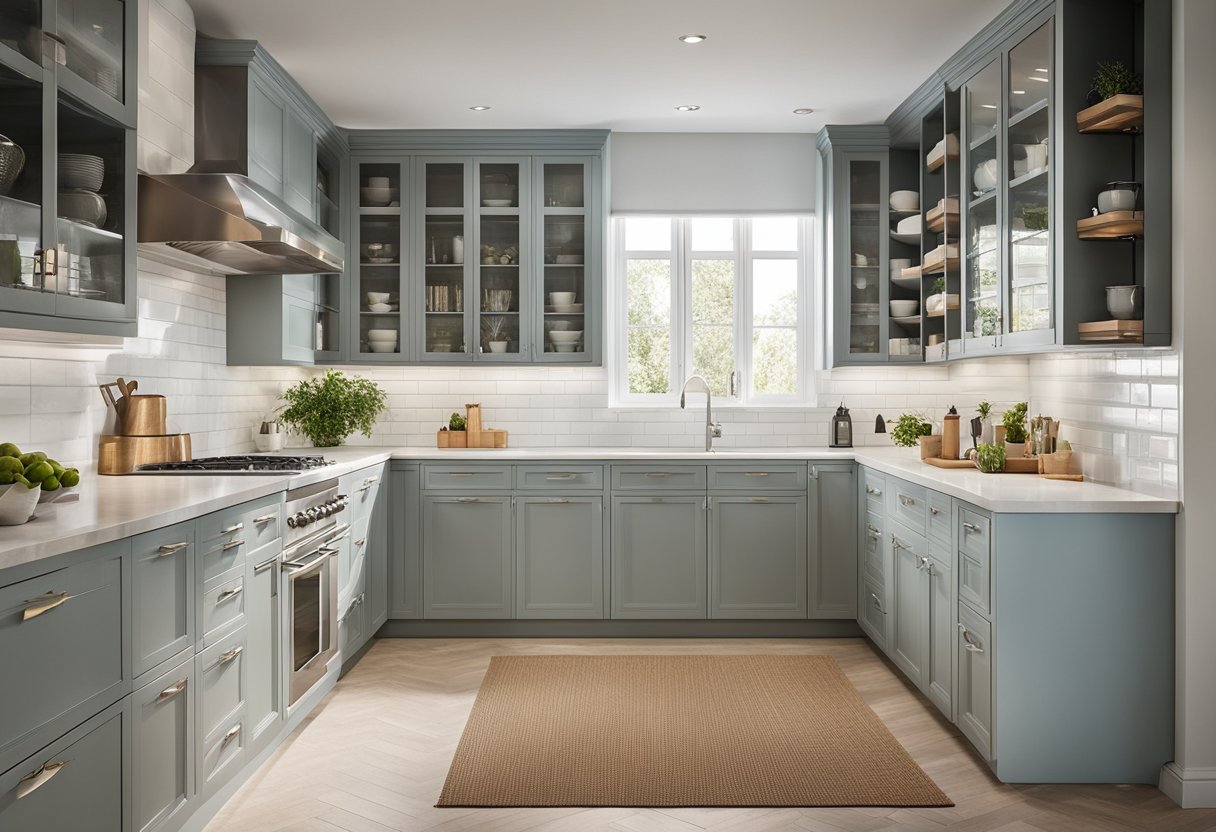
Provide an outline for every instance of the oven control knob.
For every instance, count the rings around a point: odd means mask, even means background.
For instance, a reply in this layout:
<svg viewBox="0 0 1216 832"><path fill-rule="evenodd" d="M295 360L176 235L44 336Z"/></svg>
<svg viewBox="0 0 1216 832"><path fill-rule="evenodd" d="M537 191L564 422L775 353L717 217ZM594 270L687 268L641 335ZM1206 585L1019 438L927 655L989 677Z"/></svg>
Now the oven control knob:
<svg viewBox="0 0 1216 832"><path fill-rule="evenodd" d="M333 513L333 509L330 504L326 503L318 507L318 513L320 517L325 518L329 517Z"/></svg>
<svg viewBox="0 0 1216 832"><path fill-rule="evenodd" d="M305 513L308 523L316 522L320 517L318 508L314 507L307 510Z"/></svg>
<svg viewBox="0 0 1216 832"><path fill-rule="evenodd" d="M286 523L291 528L295 528L298 526L302 525L301 519L301 515L297 514L288 517Z"/></svg>

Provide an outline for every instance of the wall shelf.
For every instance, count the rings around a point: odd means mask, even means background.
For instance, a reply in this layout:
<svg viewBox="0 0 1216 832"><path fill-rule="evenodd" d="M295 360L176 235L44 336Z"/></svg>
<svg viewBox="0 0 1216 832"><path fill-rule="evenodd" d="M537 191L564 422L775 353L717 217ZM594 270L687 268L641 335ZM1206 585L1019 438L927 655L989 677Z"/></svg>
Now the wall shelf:
<svg viewBox="0 0 1216 832"><path fill-rule="evenodd" d="M1138 133L1143 129L1144 119L1143 95L1120 94L1078 112L1076 118L1078 133Z"/></svg>
<svg viewBox="0 0 1216 832"><path fill-rule="evenodd" d="M1083 240L1108 240L1142 238L1144 233L1144 211L1114 211L1078 220L1076 224L1078 237Z"/></svg>

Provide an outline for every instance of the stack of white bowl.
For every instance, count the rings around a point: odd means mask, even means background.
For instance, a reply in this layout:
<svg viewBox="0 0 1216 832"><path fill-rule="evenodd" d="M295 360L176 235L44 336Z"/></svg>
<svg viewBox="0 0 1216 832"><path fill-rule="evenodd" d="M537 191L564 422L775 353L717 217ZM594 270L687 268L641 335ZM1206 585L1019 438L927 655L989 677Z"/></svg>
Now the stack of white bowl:
<svg viewBox="0 0 1216 832"><path fill-rule="evenodd" d="M368 332L368 342L371 353L389 353L397 351L399 334L397 329L370 329Z"/></svg>

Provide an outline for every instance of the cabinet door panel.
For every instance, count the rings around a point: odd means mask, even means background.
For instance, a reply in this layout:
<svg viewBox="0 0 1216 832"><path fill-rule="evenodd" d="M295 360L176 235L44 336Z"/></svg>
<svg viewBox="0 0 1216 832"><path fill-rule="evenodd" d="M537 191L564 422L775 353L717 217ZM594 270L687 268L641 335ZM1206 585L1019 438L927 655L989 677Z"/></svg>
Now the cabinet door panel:
<svg viewBox="0 0 1216 832"><path fill-rule="evenodd" d="M955 637L957 630L955 619L956 608L953 603L953 575L948 559L931 552L930 564L927 569L929 584L928 608L929 628L929 648L925 671L924 687L926 694L948 719L953 719L953 665L955 658ZM947 549L942 555L950 554Z"/></svg>
<svg viewBox="0 0 1216 832"><path fill-rule="evenodd" d="M603 502L601 497L517 498L517 618L604 618Z"/></svg>
<svg viewBox="0 0 1216 832"><path fill-rule="evenodd" d="M710 534L711 618L806 618L807 608L806 497L711 497L710 502Z"/></svg>
<svg viewBox="0 0 1216 832"><path fill-rule="evenodd" d="M423 562L425 616L429 618L511 618L513 614L512 571L511 500L508 496L456 497L427 497L423 501Z"/></svg>
<svg viewBox="0 0 1216 832"><path fill-rule="evenodd" d="M996 759L992 733L993 701L993 674L991 626L966 604L960 603L958 607L958 682L957 723L960 729L987 760Z"/></svg>
<svg viewBox="0 0 1216 832"><path fill-rule="evenodd" d="M147 684L132 695L132 726L134 827L137 832L148 832L165 827L194 795L195 684L194 659L192 655L185 662Z"/></svg>
<svg viewBox="0 0 1216 832"><path fill-rule="evenodd" d="M707 614L707 568L705 498L697 496L657 497L614 497L612 519L613 618L705 618Z"/></svg>
<svg viewBox="0 0 1216 832"><path fill-rule="evenodd" d="M422 619L422 575L420 499L419 490L420 471L417 465L401 468L394 468L390 473L391 486L388 492L393 502L387 509L390 528L389 539L392 545L388 555L390 583L389 614L394 619Z"/></svg>
<svg viewBox="0 0 1216 832"><path fill-rule="evenodd" d="M251 83L249 93L249 174L252 179L273 193L281 195L283 190L283 162L285 110L281 102L272 96L257 83Z"/></svg>
<svg viewBox="0 0 1216 832"><path fill-rule="evenodd" d="M284 171L283 194L286 203L311 220L315 214L316 170L315 137L311 128L289 107L284 113L284 130L283 165Z"/></svg>
<svg viewBox="0 0 1216 832"><path fill-rule="evenodd" d="M134 673L137 677L193 645L195 638L196 587L195 556L195 527L192 521L138 535L133 540L133 603Z"/></svg>
<svg viewBox="0 0 1216 832"><path fill-rule="evenodd" d="M897 526L891 540L894 551L893 592L894 603L892 639L890 657L917 686L923 686L928 656L929 628L928 608L927 549L924 539Z"/></svg>
<svg viewBox="0 0 1216 832"><path fill-rule="evenodd" d="M809 557L809 613L811 618L855 619L857 615L857 513L856 468L851 464L812 464L811 519Z"/></svg>
<svg viewBox="0 0 1216 832"><path fill-rule="evenodd" d="M279 586L279 544L276 543L252 554L247 568L246 589L246 629L248 664L247 700L252 743L278 723L281 708Z"/></svg>
<svg viewBox="0 0 1216 832"><path fill-rule="evenodd" d="M886 592L881 585L868 576L864 576L862 582L862 587L859 601L861 613L859 623L878 648L887 653L888 639L888 604L884 596Z"/></svg>

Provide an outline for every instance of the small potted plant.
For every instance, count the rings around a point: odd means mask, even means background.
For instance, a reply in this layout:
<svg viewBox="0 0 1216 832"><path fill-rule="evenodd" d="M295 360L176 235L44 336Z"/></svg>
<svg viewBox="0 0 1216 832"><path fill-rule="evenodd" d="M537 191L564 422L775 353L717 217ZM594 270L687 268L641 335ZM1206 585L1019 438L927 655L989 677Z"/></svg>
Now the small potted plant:
<svg viewBox="0 0 1216 832"><path fill-rule="evenodd" d="M507 330L507 320L505 316L500 315L482 316L481 325L483 337L491 353L503 353L507 352L509 341Z"/></svg>
<svg viewBox="0 0 1216 832"><path fill-rule="evenodd" d="M895 426L891 431L892 439L897 446L905 448L915 448L921 441L921 437L929 437L932 433L932 425L920 414L905 413L900 416ZM922 459L925 454L925 450L922 446Z"/></svg>
<svg viewBox="0 0 1216 832"><path fill-rule="evenodd" d="M341 445L350 434L357 430L365 436L371 437L377 417L386 409L386 395L380 387L368 379L357 377L349 377L340 371L329 370L323 376L304 380L287 389L281 396L285 403L281 408L280 421L290 429L308 438L315 447L332 447Z"/></svg>
<svg viewBox="0 0 1216 832"><path fill-rule="evenodd" d="M450 417L448 425L449 443L449 447L460 448L467 448L466 417L458 412L453 412Z"/></svg>
<svg viewBox="0 0 1216 832"><path fill-rule="evenodd" d="M977 406L976 411L982 426L979 441L982 443L993 443L993 427L991 416L992 404L987 401L981 401Z"/></svg>
<svg viewBox="0 0 1216 832"><path fill-rule="evenodd" d="M1116 60L1099 62L1091 83L1091 89L1086 100L1089 105L1094 105L1118 95L1126 95L1143 96L1143 79L1123 62Z"/></svg>
<svg viewBox="0 0 1216 832"><path fill-rule="evenodd" d="M1012 408L1003 412L1002 422L1005 429L1004 442L1007 457L1012 457L1016 458L1025 456L1027 435L1026 422L1028 407L1028 402L1016 403Z"/></svg>
<svg viewBox="0 0 1216 832"><path fill-rule="evenodd" d="M977 446L975 457L977 469L985 473L999 473L1003 471L1007 455L1005 447L991 443L982 443Z"/></svg>

